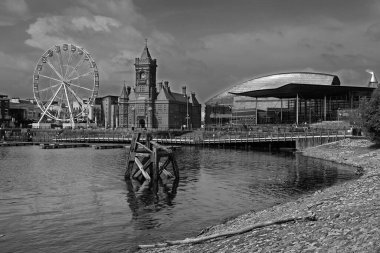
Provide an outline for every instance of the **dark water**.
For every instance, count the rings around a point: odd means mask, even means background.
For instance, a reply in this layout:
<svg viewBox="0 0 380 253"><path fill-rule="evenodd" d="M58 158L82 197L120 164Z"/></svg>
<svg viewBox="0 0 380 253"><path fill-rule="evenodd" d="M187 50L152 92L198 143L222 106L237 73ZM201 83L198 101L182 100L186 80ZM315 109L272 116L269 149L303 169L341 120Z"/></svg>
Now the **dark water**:
<svg viewBox="0 0 380 253"><path fill-rule="evenodd" d="M0 252L122 252L138 244L157 242L169 239L182 239L186 237L194 236L204 228L221 222L225 219L242 213L249 210L258 210L291 200L305 193L349 179L355 178L354 169L312 159L281 154L276 155L260 152L237 150L205 149L185 147L177 152L177 160L180 167L181 178L176 196L168 196L161 192L158 203L148 191L137 194L130 190L123 177L125 169L125 150L96 150L88 148L42 150L38 147L0 147Z"/></svg>

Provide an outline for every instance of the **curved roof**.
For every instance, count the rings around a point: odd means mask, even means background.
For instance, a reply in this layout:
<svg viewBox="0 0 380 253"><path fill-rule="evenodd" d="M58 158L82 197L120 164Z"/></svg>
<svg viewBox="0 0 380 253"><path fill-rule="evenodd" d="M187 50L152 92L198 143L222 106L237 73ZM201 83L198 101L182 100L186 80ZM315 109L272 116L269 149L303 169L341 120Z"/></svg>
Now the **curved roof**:
<svg viewBox="0 0 380 253"><path fill-rule="evenodd" d="M256 97L295 98L297 95L305 99L322 98L325 96L337 96L345 94L348 92L357 92L365 94L372 92L373 88L360 86L341 86L338 76L324 73L300 72L289 72L269 75L258 77L233 86L225 90L207 101L206 104L227 104L232 102L235 95L243 96Z"/></svg>
<svg viewBox="0 0 380 253"><path fill-rule="evenodd" d="M284 73L269 75L252 79L236 86L230 89L229 92L234 94L238 94L243 93L254 90L257 91L261 90L276 89L284 86L290 84L315 85L340 85L340 81L338 77L334 75L321 73L301 72L292 72L290 73Z"/></svg>

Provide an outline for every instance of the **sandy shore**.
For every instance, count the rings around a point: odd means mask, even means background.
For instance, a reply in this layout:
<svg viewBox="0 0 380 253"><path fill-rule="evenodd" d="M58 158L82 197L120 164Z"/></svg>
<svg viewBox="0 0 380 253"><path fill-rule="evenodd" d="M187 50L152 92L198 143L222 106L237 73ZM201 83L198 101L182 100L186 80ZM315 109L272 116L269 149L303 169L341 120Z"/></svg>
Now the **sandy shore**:
<svg viewBox="0 0 380 253"><path fill-rule="evenodd" d="M253 230L243 234L220 238L197 244L190 244L160 248L139 250L139 252L380 252L380 149L367 140L354 140L346 139L341 141L307 149L303 153L308 156L334 161L338 163L353 165L358 167L358 173L363 174L359 179L346 182L301 198L293 202L289 202L269 209L254 213L248 213L225 223L213 227L201 236L211 235L228 231L234 231L258 223L297 216L303 217L312 215L316 216L316 221L303 221L289 222L279 225L273 225Z"/></svg>

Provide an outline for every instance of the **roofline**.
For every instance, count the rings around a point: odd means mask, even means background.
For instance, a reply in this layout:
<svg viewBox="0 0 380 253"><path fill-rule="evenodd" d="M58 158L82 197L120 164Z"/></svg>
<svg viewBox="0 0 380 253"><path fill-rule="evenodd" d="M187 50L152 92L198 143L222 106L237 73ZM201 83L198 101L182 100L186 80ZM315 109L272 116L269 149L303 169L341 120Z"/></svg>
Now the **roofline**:
<svg viewBox="0 0 380 253"><path fill-rule="evenodd" d="M206 103L220 95L225 92L226 92L229 94L234 94L227 91L237 86L245 83L251 81L261 78L272 76L288 74L296 74L294 73L301 74L312 74L328 76L340 78L337 75L324 73L320 72L316 72L300 71L291 71L289 72L283 72L279 73L265 74L260 76L256 76L254 77L238 83L233 84L230 86L224 89L220 92L208 99L207 100L205 103Z"/></svg>
<svg viewBox="0 0 380 253"><path fill-rule="evenodd" d="M254 90L237 93L229 93L238 96L245 96L255 98L268 98L272 97L277 98L292 98L296 97L296 93L300 94L305 94L302 96L309 98L318 98L318 95L309 95L309 89L307 93L303 89L305 86L310 87L317 88L322 86L325 90L333 91L340 90L363 91L370 91L376 89L371 87L355 86L328 85L309 84L295 83L290 83L280 87L271 89L258 90ZM286 89L292 89L296 87L298 87L297 93L295 91L293 96L288 95L292 92L287 91L286 95L278 95L281 94L281 90ZM277 95L272 93L277 92ZM256 96L252 95L256 93Z"/></svg>
<svg viewBox="0 0 380 253"><path fill-rule="evenodd" d="M242 84L253 80L262 78L272 76L282 75L287 74L311 74L322 75L327 76L336 77L340 78L337 75L324 73L318 72L299 71L292 71L290 72L285 72L270 74L266 74L261 76L257 76L253 78L247 80L237 84L236 85Z"/></svg>

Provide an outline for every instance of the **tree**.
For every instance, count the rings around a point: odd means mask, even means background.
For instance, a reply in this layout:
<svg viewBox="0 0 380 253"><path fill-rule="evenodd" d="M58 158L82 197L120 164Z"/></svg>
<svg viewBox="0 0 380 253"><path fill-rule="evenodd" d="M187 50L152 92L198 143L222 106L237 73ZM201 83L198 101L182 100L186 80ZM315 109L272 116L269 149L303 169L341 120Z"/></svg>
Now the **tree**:
<svg viewBox="0 0 380 253"><path fill-rule="evenodd" d="M380 143L380 88L376 88L378 89L375 89L371 96L370 100L366 103L362 103L360 109L363 129L368 137L370 138L370 140L375 142L376 143Z"/></svg>

